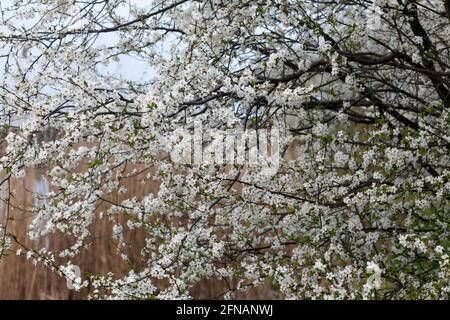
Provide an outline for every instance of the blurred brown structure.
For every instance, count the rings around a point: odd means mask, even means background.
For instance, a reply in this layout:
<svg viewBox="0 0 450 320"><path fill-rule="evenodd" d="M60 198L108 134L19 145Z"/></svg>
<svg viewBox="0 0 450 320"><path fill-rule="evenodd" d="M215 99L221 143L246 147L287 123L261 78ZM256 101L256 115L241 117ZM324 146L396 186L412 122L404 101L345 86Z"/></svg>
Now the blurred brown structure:
<svg viewBox="0 0 450 320"><path fill-rule="evenodd" d="M34 266L31 260L27 260L25 256L11 254L0 260L0 299L88 299L87 292L77 292L67 288L66 282L41 265ZM96 237L95 241L73 262L79 265L83 273L88 272L94 274L105 274L110 271L114 273L121 274L127 267L119 256L114 241L108 237L103 237L112 233L112 225L108 220L102 219L95 222L92 229L92 235ZM28 170L25 178L13 182L12 187L15 192L13 204L19 203L23 207L28 207L34 203L33 194L37 188L42 187L42 181L39 173L35 170ZM18 236L18 240L30 247L34 244L26 237L27 229L32 217L31 215L18 210L11 209L11 219L8 226L8 231ZM208 280L197 285L191 290L194 296L200 298L215 298L225 291L225 286L220 281ZM240 298L269 299L281 298L276 292L272 290L270 284L257 288L253 288L248 292L239 296ZM59 235L50 235L40 241L39 245L48 247L54 251L69 246L71 239L65 238ZM140 195L155 191L156 185L143 185L130 180L128 184L129 194ZM129 256L138 256L140 244L142 244L143 238L138 232L133 232L126 235L127 242L135 244L136 252L131 252ZM0 208L0 218L4 218L5 208L3 204Z"/></svg>
<svg viewBox="0 0 450 320"><path fill-rule="evenodd" d="M0 259L0 299L84 299L88 298L87 292L78 292L68 289L66 282L41 265L33 266L32 259L28 260L24 255L19 256L12 254ZM94 222L91 231L93 240L91 245L84 250L73 262L79 266L82 273L99 274L105 274L109 272L120 275L129 268L120 257L115 242L109 236L112 232L112 225L106 218ZM14 194L12 201L13 206L18 206L22 208L29 208L35 205L35 193L44 193L48 191L48 185L41 175L38 169L28 169L24 178L16 180L11 180L11 189ZM36 247L27 236L28 226L32 219L32 213L11 208L9 213L10 219L8 226L8 231L16 235L18 240L28 247ZM158 183L144 184L140 183L137 178L128 179L126 185L128 192L124 195L110 194L109 199L119 202L129 196L141 196L158 191ZM214 280L204 280L193 288L191 294L197 298L215 298L227 290L222 282ZM252 288L247 292L236 297L244 299L278 299L282 297L268 284L256 288ZM56 251L69 246L71 242L70 237L64 237L60 235L48 235L36 245ZM134 252L128 252L128 256L138 258L143 241L143 235L138 232L128 232L125 237L126 241L133 244ZM4 223L6 216L6 207L4 203L0 203L0 223ZM287 157L292 158L295 152L293 147L292 150L288 150ZM5 147L0 144L0 148Z"/></svg>

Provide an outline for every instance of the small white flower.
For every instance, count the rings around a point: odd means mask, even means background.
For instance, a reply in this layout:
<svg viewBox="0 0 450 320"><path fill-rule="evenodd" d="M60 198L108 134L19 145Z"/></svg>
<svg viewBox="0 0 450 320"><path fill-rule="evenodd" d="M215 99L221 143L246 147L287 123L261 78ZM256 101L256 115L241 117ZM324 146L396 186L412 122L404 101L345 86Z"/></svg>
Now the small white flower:
<svg viewBox="0 0 450 320"><path fill-rule="evenodd" d="M326 267L320 260L316 260L314 265L314 269L316 269L323 272L324 270L325 272L325 267Z"/></svg>

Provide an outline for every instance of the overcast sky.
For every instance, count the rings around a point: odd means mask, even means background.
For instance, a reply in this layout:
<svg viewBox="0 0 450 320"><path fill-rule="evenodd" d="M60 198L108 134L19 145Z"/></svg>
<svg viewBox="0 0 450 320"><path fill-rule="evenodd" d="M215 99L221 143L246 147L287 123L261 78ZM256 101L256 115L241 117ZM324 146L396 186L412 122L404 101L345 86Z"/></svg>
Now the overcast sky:
<svg viewBox="0 0 450 320"><path fill-rule="evenodd" d="M118 62L111 61L108 66L102 66L98 69L103 72L107 72L125 80L131 80L138 81L147 80L153 78L154 72L148 62L140 60L130 56L121 56ZM108 33L102 35L98 42L99 44L104 43L114 43L116 38L113 33ZM150 2L147 0L129 0L129 4L144 7ZM3 10L12 4L14 0L0 0L0 6ZM128 16L128 7L124 6L119 10L124 16ZM0 25L0 32L7 32L7 30ZM0 65L0 76L3 76L3 69ZM1 58L0 63L2 63Z"/></svg>

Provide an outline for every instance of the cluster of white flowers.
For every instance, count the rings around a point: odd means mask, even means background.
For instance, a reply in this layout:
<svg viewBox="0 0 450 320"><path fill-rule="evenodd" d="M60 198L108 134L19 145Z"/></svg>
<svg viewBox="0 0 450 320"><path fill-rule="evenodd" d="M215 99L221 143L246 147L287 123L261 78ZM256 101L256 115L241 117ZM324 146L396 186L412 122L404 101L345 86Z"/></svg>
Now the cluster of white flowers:
<svg viewBox="0 0 450 320"><path fill-rule="evenodd" d="M366 297L370 297L370 293L374 291L372 290L380 289L382 285L382 280L381 276L382 272L381 268L376 263L372 262L368 262L367 265L367 273L370 275L364 285L364 296Z"/></svg>
<svg viewBox="0 0 450 320"><path fill-rule="evenodd" d="M11 247L12 243L12 239L6 232L6 227L0 224L0 259Z"/></svg>

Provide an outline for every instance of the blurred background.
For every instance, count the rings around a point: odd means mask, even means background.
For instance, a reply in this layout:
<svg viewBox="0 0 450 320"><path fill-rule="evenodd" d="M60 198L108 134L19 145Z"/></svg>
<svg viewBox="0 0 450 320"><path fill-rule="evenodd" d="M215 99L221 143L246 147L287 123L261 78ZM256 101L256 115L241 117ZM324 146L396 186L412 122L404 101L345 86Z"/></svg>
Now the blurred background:
<svg viewBox="0 0 450 320"><path fill-rule="evenodd" d="M49 269L40 264L34 265L32 259L28 259L24 253L20 255L10 253L0 260L0 299L88 299L88 291L77 292L68 288L66 281L60 278ZM13 193L9 215L8 232L17 236L17 240L29 248L45 248L55 252L70 246L73 242L70 236L64 236L60 234L49 235L36 241L32 241L27 237L28 227L33 218L32 208L39 203L37 197L49 191L50 187L43 175L49 168L27 169L24 178L11 180L11 189ZM119 276L127 272L132 268L138 271L140 266L123 260L120 256L122 252L117 245L117 241L111 237L113 225L108 219L103 218L95 221L92 225L90 243L72 262L80 267L81 276L89 274L104 275L111 272ZM124 183L128 190L125 194L110 194L108 198L113 199L117 203L132 196L138 197L151 193L157 193L159 186L158 182L143 184L139 181L139 175L134 178L130 178ZM225 283L216 279L210 279L202 282L192 288L191 295L196 298L203 299L214 299L220 297L227 289ZM256 288L251 288L245 293L239 293L234 297L242 299L281 299L282 295L268 282ZM124 233L125 239L133 252L125 252L135 264L140 262L140 250L144 243L144 234L134 231ZM7 209L4 203L0 202L0 220L4 224L7 214ZM53 132L49 131L42 134L41 139L52 139ZM296 150L290 148L287 153L287 157L292 157ZM5 150L4 139L0 139L0 150ZM99 205L98 210L103 211L105 207ZM7 192L4 185L0 192Z"/></svg>

